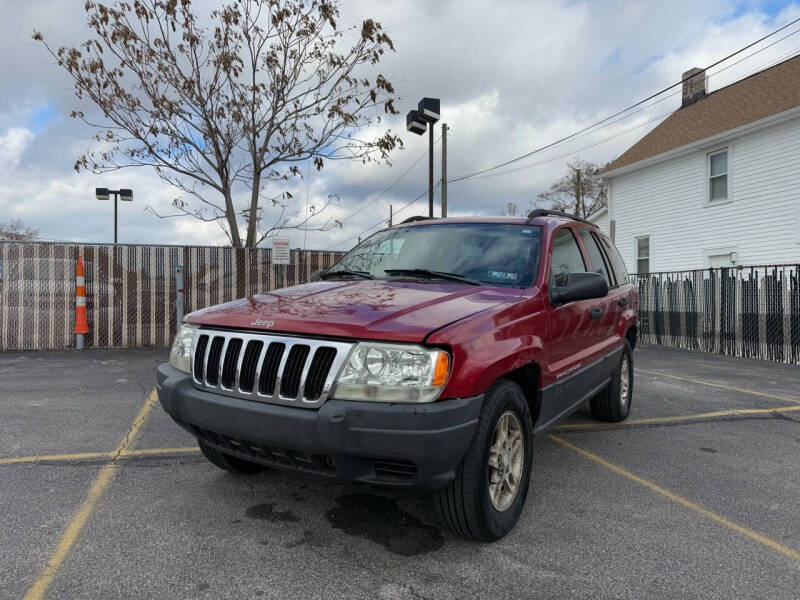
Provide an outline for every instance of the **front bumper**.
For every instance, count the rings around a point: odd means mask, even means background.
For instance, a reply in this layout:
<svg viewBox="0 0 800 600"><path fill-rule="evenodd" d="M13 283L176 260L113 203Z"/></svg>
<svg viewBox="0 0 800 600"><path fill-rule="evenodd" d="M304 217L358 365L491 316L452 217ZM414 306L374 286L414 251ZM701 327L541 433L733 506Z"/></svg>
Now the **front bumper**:
<svg viewBox="0 0 800 600"><path fill-rule="evenodd" d="M225 452L266 465L308 471L333 478L377 484L439 489L453 480L455 470L466 452L474 434L484 396L444 400L427 404L392 404L328 399L319 409L298 408L236 398L195 389L188 375L166 363L158 366L157 391L163 409L183 427L203 441Z"/></svg>

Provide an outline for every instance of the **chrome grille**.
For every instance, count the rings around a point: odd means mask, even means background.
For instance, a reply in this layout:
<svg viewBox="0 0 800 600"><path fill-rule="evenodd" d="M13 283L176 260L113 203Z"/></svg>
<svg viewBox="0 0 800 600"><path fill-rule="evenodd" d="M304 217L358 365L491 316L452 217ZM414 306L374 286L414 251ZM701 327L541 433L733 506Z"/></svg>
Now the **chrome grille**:
<svg viewBox="0 0 800 600"><path fill-rule="evenodd" d="M192 377L195 387L227 395L264 402L312 408L324 404L335 378L352 348L353 343L261 334L200 329L195 333L192 349Z"/></svg>

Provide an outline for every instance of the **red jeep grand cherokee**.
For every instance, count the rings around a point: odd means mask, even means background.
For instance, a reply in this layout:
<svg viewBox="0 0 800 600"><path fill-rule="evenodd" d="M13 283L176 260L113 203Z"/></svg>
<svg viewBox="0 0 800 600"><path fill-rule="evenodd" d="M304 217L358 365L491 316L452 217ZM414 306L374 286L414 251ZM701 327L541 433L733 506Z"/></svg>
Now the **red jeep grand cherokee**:
<svg viewBox="0 0 800 600"><path fill-rule="evenodd" d="M200 310L187 316L174 342L169 363L158 367L158 395L165 411L197 438L202 452L214 465L238 473L254 473L268 466L306 471L329 477L384 485L421 487L435 492L435 509L453 532L482 541L497 540L513 528L522 510L531 477L533 438L589 401L595 418L619 422L629 414L633 381L632 352L636 339L638 296L616 247L593 224L551 211L535 210L526 218L412 219L372 235L312 282Z"/></svg>

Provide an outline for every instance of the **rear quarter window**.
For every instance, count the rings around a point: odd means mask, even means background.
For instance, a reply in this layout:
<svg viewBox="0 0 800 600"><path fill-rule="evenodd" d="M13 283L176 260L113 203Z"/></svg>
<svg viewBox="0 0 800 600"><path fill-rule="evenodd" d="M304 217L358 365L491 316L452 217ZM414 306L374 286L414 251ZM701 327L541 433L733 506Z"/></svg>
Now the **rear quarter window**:
<svg viewBox="0 0 800 600"><path fill-rule="evenodd" d="M609 288L616 287L616 282L612 274L609 273L609 266L595 238L589 229L580 229L579 234L586 250L590 261L592 270L597 273L601 274L604 278Z"/></svg>
<svg viewBox="0 0 800 600"><path fill-rule="evenodd" d="M599 237L612 263L619 284L630 283L630 278L623 259L615 245L604 235L600 235Z"/></svg>

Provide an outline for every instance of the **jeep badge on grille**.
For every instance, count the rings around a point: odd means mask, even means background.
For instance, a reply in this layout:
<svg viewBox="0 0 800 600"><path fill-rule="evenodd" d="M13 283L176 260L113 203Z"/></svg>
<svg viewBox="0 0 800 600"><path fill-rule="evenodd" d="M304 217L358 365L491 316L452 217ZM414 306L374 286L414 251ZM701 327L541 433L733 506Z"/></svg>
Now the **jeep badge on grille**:
<svg viewBox="0 0 800 600"><path fill-rule="evenodd" d="M273 327L275 321L271 320L256 319L255 321L251 322L250 326L253 326L269 328Z"/></svg>

